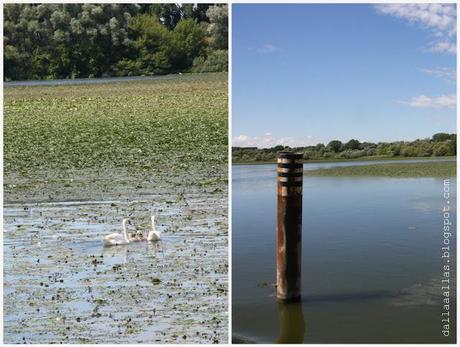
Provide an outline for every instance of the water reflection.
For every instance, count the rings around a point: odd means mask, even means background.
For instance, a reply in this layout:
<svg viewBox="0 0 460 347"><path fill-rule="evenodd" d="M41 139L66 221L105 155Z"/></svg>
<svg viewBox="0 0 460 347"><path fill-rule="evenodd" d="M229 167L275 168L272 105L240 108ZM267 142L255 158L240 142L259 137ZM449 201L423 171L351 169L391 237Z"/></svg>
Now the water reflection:
<svg viewBox="0 0 460 347"><path fill-rule="evenodd" d="M302 306L301 302L284 302L278 301L278 311L280 331L278 336L277 343L284 344L302 343L306 332L306 325L303 313Z"/></svg>
<svg viewBox="0 0 460 347"><path fill-rule="evenodd" d="M102 247L102 251L101 254L103 258L106 263L111 265L120 264L127 264L128 262L128 247L125 245L119 245L121 246L106 247Z"/></svg>
<svg viewBox="0 0 460 347"><path fill-rule="evenodd" d="M158 255L162 255L164 258L163 250L161 245L161 241L159 242L148 242L147 245L147 250L150 255L155 258Z"/></svg>

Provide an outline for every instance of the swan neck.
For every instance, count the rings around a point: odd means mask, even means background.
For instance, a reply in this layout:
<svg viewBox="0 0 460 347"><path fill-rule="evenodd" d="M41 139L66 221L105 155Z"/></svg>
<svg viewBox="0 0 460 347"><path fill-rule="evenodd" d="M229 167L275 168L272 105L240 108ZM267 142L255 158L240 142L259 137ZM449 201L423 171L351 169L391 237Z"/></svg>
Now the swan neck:
<svg viewBox="0 0 460 347"><path fill-rule="evenodd" d="M126 223L127 225L127 221L125 218L123 221L123 237L124 237L127 242L128 240L127 230Z"/></svg>

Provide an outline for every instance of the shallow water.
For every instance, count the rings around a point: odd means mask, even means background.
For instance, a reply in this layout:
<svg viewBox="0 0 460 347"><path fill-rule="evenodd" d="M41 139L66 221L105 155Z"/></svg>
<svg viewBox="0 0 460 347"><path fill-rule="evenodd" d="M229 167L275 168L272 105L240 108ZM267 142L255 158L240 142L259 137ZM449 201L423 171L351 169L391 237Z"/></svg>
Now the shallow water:
<svg viewBox="0 0 460 347"><path fill-rule="evenodd" d="M30 193L31 202L24 203L27 199L26 190L15 186L6 196L10 201L4 207L4 343L163 343L167 342L186 343L228 342L228 326L227 199L225 186L204 188L176 186L169 194L160 187L161 193L141 182L137 190L132 189L133 183L121 186L111 185L112 193L96 189L72 187L79 201L58 200L70 195L50 185L49 189ZM134 243L124 246L103 248L101 240L104 235L121 231L121 219L129 215L138 228L148 230L151 213L157 216L158 229L163 232L161 241L157 243ZM132 195L120 197L120 192L130 191ZM101 194L108 200L95 200ZM54 201L46 200L50 193Z"/></svg>
<svg viewBox="0 0 460 347"><path fill-rule="evenodd" d="M304 177L302 267L302 302L298 304L279 305L275 296L275 249L276 165L233 165L232 205L233 247L232 307L234 340L238 342L247 341L271 343L276 342L314 342L318 343L363 342L454 342L454 335L449 338L442 337L440 316L442 309L441 275L442 267L441 259L442 235L443 180L432 178L328 177ZM305 164L305 169L347 164L365 165L356 163ZM455 194L456 180L451 178L450 193ZM450 197L451 210L455 211L455 196ZM456 316L455 306L451 304L451 315ZM453 212L450 219L455 222L457 215ZM450 331L455 334L455 324L451 324ZM456 240L453 236L450 244L455 244Z"/></svg>
<svg viewBox="0 0 460 347"><path fill-rule="evenodd" d="M181 77L181 75L175 74L170 75L154 76L134 76L118 77L96 78L88 78L66 79L44 80L15 81L4 82L4 87L28 86L51 85L91 84L108 83L114 83L132 81L164 80L168 79L172 79Z"/></svg>

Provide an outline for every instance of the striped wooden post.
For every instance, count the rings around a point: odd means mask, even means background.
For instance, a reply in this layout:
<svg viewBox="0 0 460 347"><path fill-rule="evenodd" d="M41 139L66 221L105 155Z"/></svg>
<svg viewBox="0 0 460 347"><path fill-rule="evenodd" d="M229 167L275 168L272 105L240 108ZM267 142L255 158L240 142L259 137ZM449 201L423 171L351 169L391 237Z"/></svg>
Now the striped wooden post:
<svg viewBox="0 0 460 347"><path fill-rule="evenodd" d="M281 152L278 155L277 204L277 291L277 298L286 301L293 301L300 300L301 292L301 245L302 223L302 197L303 163L301 153Z"/></svg>

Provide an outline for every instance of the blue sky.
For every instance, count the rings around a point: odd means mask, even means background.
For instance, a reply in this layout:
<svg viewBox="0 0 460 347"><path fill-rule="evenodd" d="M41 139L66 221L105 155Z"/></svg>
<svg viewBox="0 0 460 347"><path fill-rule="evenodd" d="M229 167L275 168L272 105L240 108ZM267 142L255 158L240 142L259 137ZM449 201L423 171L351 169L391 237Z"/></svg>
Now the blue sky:
<svg viewBox="0 0 460 347"><path fill-rule="evenodd" d="M346 141L352 138L371 142L405 140L429 137L436 132L456 132L456 46L456 22L455 5L431 5L295 4L234 4L232 12L232 65L232 134L234 146L250 146L269 147L279 144L295 146L326 143L333 139Z"/></svg>

